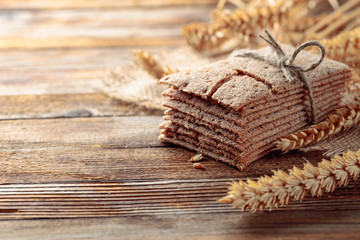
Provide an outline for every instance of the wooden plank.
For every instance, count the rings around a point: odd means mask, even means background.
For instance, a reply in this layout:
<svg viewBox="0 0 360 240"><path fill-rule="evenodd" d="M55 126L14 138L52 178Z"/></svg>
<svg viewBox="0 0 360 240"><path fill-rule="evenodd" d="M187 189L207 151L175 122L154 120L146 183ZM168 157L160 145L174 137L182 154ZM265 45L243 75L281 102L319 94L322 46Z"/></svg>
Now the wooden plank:
<svg viewBox="0 0 360 240"><path fill-rule="evenodd" d="M157 140L158 131L157 126L161 120L160 116L130 117L28 120L2 121L0 128L2 134L0 155L4 160L0 162L0 207L0 219L68 218L99 217L115 217L172 216L200 214L241 214L238 210L215 202L218 198L225 194L229 177L237 179L247 177L253 177L264 174L269 174L271 169L281 168L286 169L294 164L300 166L304 163L302 156L306 156L312 163L319 159L319 153L305 154L290 153L285 155L273 154L251 165L243 172L214 161L204 161L206 171L195 170L187 160L194 154L186 150L161 143ZM316 199L308 198L302 203L297 203L281 210L299 213L303 211L324 211L334 215L334 209L354 212L360 210L359 191L360 186L356 181L334 193Z"/></svg>
<svg viewBox="0 0 360 240"><path fill-rule="evenodd" d="M2 119L34 117L35 118L65 115L75 109L54 109L44 113L48 105L57 106L60 98L66 94L70 99L79 99L78 94L82 96L98 96L102 91L101 79L107 68L123 64L133 57L129 48L81 48L77 49L46 49L31 51L14 51L2 50L0 57L3 63L0 67L0 96L11 103L12 107L3 105ZM12 18L7 18L6 14L14 15L14 18L23 20L23 30L8 28L16 35L24 33L24 39L18 36L14 36L13 43L20 41L28 44L27 38L31 26L37 29L44 29L39 24L50 24L49 29L55 29L62 25L70 27L78 20L78 25L84 25L84 29L94 25L93 16L94 12L83 11L79 12L69 11L55 11L55 14L46 12L18 11L3 13L4 25L11 25ZM187 13L188 10L181 9L173 19L165 10L157 11L134 10L128 14L126 10L115 11L109 10L103 15L102 20L97 20L99 25L111 26L114 21L119 26L129 24L126 20L130 19L135 25L155 25L165 20L167 25L178 25L185 19L197 15ZM92 114L99 116L103 114L96 114L98 107L89 105L86 109L93 109ZM125 112L114 111L103 113L107 115L121 115ZM23 105L30 110L27 114L18 107ZM129 41L137 47L147 48L143 45L137 45L133 40ZM26 106L39 106L32 110ZM149 44L148 40L138 43L141 44ZM138 15L147 16L138 20ZM117 20L117 13L122 16ZM49 43L48 38L42 40ZM165 49L161 46L155 49ZM103 95L99 100L104 100ZM74 43L73 38L69 42ZM114 109L118 109L114 103ZM58 95L53 97L52 93ZM87 97L83 103L87 102ZM49 101L40 101L45 99ZM32 97L29 95L37 95Z"/></svg>
<svg viewBox="0 0 360 240"><path fill-rule="evenodd" d="M49 36L42 38L32 38L24 39L25 37L18 38L15 36L9 37L5 37L0 40L0 49L18 49L61 48L72 48L95 47L115 47L122 46L135 47L139 45L159 46L168 45L176 45L185 44L184 40L179 35L175 37L161 36L163 37L146 37L142 38L136 37L133 38L129 36L121 37L123 36L115 37L63 37ZM169 31L176 34L180 32L180 27L174 31L169 29ZM162 34L166 35L168 30L167 30Z"/></svg>
<svg viewBox="0 0 360 240"><path fill-rule="evenodd" d="M293 152L285 155L277 153L271 154L261 160L254 163L241 172L224 164L211 160L204 162L205 171L194 169L188 160L195 154L193 152L158 141L159 130L158 126L162 121L160 116L135 116L133 117L109 117L87 118L53 119L42 119L7 121L1 121L0 128L2 135L0 142L0 150L1 158L7 161L0 161L0 183L32 183L66 181L87 181L129 179L165 179L178 178L182 179L191 178L208 178L253 177L265 174L271 174L271 169L281 168L286 169L294 165L302 166L305 161L303 157L312 162L320 161L321 157L320 151L304 154Z"/></svg>
<svg viewBox="0 0 360 240"><path fill-rule="evenodd" d="M121 180L121 182L65 183L33 184L18 184L0 185L0 219L4 220L17 219L36 219L96 217L105 217L124 216L128 217L172 215L199 214L237 213L241 215L241 210L232 208L231 205L222 204L217 202L220 197L226 194L228 179L192 179L176 180L136 181ZM340 189L335 193L327 194L319 198L306 197L302 202L295 202L276 211L296 212L307 211L355 211L360 213L360 184L354 181L346 187ZM359 224L358 218L355 222Z"/></svg>
<svg viewBox="0 0 360 240"><path fill-rule="evenodd" d="M0 61L4 63L0 67L0 96L34 95L65 94L89 94L102 92L102 79L108 69L130 62L133 58L132 49L120 47L121 48L67 49L48 49L24 51L25 50L12 51L6 50L1 52L0 57ZM155 52L163 51L173 49L173 47L151 47L137 46Z"/></svg>
<svg viewBox="0 0 360 240"><path fill-rule="evenodd" d="M102 92L102 81L101 79L105 73L106 69L81 69L79 70L34 70L12 71L0 71L1 76L0 85L0 96L23 95L61 94L89 94Z"/></svg>
<svg viewBox="0 0 360 240"><path fill-rule="evenodd" d="M167 239L224 239L228 240L239 239L324 239L357 239L359 232L359 210L347 211L323 211L313 210L311 211L281 211L252 215L248 213L240 213L236 212L208 214L186 214L151 216L104 218L66 219L19 221L0 221L0 232L3 238L9 240L18 240L29 239L29 235L35 239L124 239L164 239L165 235Z"/></svg>
<svg viewBox="0 0 360 240"><path fill-rule="evenodd" d="M145 114L144 113L152 114L160 112L136 107L112 100L102 93L102 78L108 69L129 62L133 57L131 49L125 48L91 48L89 49L49 49L38 51L26 51L22 50L14 51L2 51L0 55L0 61L4 63L0 67L0 102L7 102L0 106L0 119L36 118L69 117L77 112L83 116L103 116ZM157 47L145 49L155 52L162 51L171 49L171 47Z"/></svg>
<svg viewBox="0 0 360 240"><path fill-rule="evenodd" d="M0 49L19 48L44 48L97 47L132 46L143 45L177 45L184 42L181 35L183 25L190 22L199 21L205 21L209 19L209 12L214 7L203 7L199 8L183 7L181 8L141 9L91 9L82 11L78 10L72 10L22 11L0 12L0 22L3 27L0 31Z"/></svg>
<svg viewBox="0 0 360 240"><path fill-rule="evenodd" d="M159 131L157 127L162 120L160 116L150 116L140 117L123 117L101 118L58 119L31 120L1 121L0 130L2 134L0 141L2 148L11 147L13 143L24 141L30 144L33 143L33 146L28 145L26 149L36 148L42 145L34 146L39 143L56 146L67 144L71 146L81 146L101 144L119 144L118 147L139 147L160 146L157 137Z"/></svg>
<svg viewBox="0 0 360 240"><path fill-rule="evenodd" d="M0 101L7 104L0 104L0 120L22 119L33 118L62 118L85 117L99 117L114 116L155 114L162 115L164 111L147 109L124 103L114 100L102 93L94 93L90 94L54 94L50 95L46 94L32 95L20 95L0 96Z"/></svg>
<svg viewBox="0 0 360 240"><path fill-rule="evenodd" d="M302 166L305 161L302 157L306 156L313 164L320 159L319 153L311 155L299 154L290 154L286 156L270 155L254 163L241 172L236 169L221 163L211 160L202 162L206 170L195 170L189 160L195 153L178 147L166 147L157 141L157 133L155 131L153 139L149 139L148 147L139 148L133 147L126 141L120 139L111 143L102 144L96 143L83 146L79 143L75 144L55 143L34 143L18 141L13 141L7 145L3 146L0 152L1 158L6 160L0 162L0 183L32 183L62 181L87 181L129 179L169 179L174 178L178 179L219 178L235 178L254 177L265 174L272 174L271 170L280 168L285 170L295 165ZM137 144L142 144L140 139ZM140 134L139 138L144 137Z"/></svg>
<svg viewBox="0 0 360 240"><path fill-rule="evenodd" d="M22 72L39 70L37 71L65 71L69 70L104 69L124 64L130 61L134 57L132 52L134 48L122 47L113 47L109 48L80 48L58 49L24 50L0 50L0 69L1 73L0 77L0 81L7 79L3 76L8 70L10 73L15 72ZM173 50L178 46L159 46L151 47L143 45L137 47L154 53Z"/></svg>
<svg viewBox="0 0 360 240"><path fill-rule="evenodd" d="M127 8L154 7L174 6L199 5L201 6L206 5L215 5L218 0L168 0L164 1L158 0L148 0L144 1L132 0L73 0L54 0L50 1L42 0L23 1L19 0L1 0L0 3L1 9L5 10L16 9L65 9L72 8L70 9L85 8Z"/></svg>
<svg viewBox="0 0 360 240"><path fill-rule="evenodd" d="M102 79L106 71L111 68L128 63L133 59L132 49L128 48L120 47L118 48L98 48L76 49L54 49L32 50L27 51L23 50L11 51L7 50L1 51L0 57L0 61L4 63L0 67L0 96L27 95L72 94L102 93ZM173 49L173 47L155 47L137 46L156 53L167 50Z"/></svg>

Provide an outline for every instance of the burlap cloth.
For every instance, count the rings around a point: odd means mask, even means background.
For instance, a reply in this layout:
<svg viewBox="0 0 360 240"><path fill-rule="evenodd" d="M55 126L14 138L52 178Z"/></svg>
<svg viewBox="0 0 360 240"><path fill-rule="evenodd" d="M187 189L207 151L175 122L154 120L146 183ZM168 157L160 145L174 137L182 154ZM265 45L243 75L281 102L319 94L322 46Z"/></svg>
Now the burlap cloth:
<svg viewBox="0 0 360 240"><path fill-rule="evenodd" d="M168 86L158 84L159 79L154 77L142 69L142 67L130 60L127 64L108 70L103 79L103 91L111 97L129 104L133 104L151 109L163 110L162 103L165 99L161 94ZM181 47L183 48L178 48L172 51L165 51L154 54L155 58L164 65L168 65L180 71L195 68L208 63L213 62L221 58L221 56L207 56L198 54L189 47Z"/></svg>
<svg viewBox="0 0 360 240"><path fill-rule="evenodd" d="M160 93L168 87L159 84L157 79L142 69L142 67L131 61L127 64L108 70L103 79L103 89L106 94L113 98L132 105L142 107L153 110L163 110L162 103L165 99ZM169 51L165 51L154 54L154 57L163 64L170 66L181 71L194 68L228 57L228 55L216 56L208 56L199 54L188 47L184 47ZM319 150L324 151L324 155L328 157L345 152L348 150L357 151L360 147L360 127L355 127L347 131L311 146L299 150L304 151L310 151Z"/></svg>

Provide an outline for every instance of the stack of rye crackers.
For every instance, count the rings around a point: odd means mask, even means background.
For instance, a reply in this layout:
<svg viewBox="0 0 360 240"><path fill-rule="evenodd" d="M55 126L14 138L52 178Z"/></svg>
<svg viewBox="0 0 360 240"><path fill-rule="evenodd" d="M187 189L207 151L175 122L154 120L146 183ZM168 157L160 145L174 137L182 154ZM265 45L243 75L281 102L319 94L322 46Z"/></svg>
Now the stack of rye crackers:
<svg viewBox="0 0 360 240"><path fill-rule="evenodd" d="M265 155L274 149L275 142L278 138L302 129L308 126L311 113L308 92L301 80L290 83L278 67L270 65L266 62L248 57L230 57L229 59L221 61L199 68L168 75L159 81L171 86L162 93L169 99L162 105L168 108L165 112L164 121L160 126L161 131L160 140L179 145L235 167L241 170L249 164ZM345 64L325 58L321 64L315 69L304 73L312 89L315 109L313 114L317 117L318 121L324 120L330 112L339 107L343 94L352 78L351 69ZM303 50L294 61L298 66L307 66L316 61L319 57ZM272 52L269 46L258 50L259 54L271 56ZM281 46L288 57L294 50L293 47L286 45Z"/></svg>

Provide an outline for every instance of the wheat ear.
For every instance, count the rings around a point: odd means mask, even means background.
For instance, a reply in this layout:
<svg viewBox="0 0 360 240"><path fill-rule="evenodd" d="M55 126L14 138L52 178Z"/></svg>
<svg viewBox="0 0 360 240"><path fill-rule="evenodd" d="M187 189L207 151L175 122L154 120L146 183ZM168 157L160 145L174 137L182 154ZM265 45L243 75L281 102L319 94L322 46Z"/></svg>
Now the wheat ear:
<svg viewBox="0 0 360 240"><path fill-rule="evenodd" d="M287 173L281 170L273 171L274 175L270 177L266 175L258 178L256 181L250 180L245 181L233 182L229 190L228 195L219 200L222 203L231 203L236 207L241 207L243 211L247 209L254 213L258 210L270 209L270 211L277 208L282 205L287 205L293 200L301 201L309 192L313 196L321 196L325 192L333 192L337 187L346 186L351 178L357 179L360 172L360 149L356 152L349 151L341 156L337 155L329 161L324 159L318 163L317 167L308 162L304 164L303 170L294 166Z"/></svg>
<svg viewBox="0 0 360 240"><path fill-rule="evenodd" d="M193 23L184 27L183 34L189 45L200 51L217 49L221 47L226 42L234 38L238 40L242 46L250 46L249 45L257 46L258 37L256 32L265 28L272 28L286 22L285 26L291 25L290 23L295 22L293 18L298 15L293 13L292 9L304 8L305 5L303 1L292 1L280 0L274 5L266 5L260 8L256 7L252 8L239 8L230 13L219 10L216 11L213 15L214 22L208 23Z"/></svg>
<svg viewBox="0 0 360 240"><path fill-rule="evenodd" d="M356 98L355 101L347 105L336 110L336 113L329 115L327 119L317 124L313 125L306 129L290 135L283 137L278 140L276 144L276 148L284 152L287 152L291 150L300 148L316 143L329 137L337 134L343 131L347 131L352 127L360 124L360 99Z"/></svg>
<svg viewBox="0 0 360 240"><path fill-rule="evenodd" d="M357 20L360 13L360 7L358 0L349 0L345 2L326 17L308 29L307 28L306 34L310 37L316 39L324 39L334 35L344 28L346 25L345 29L348 29L348 26L353 26L357 24Z"/></svg>
<svg viewBox="0 0 360 240"><path fill-rule="evenodd" d="M352 67L360 67L360 61L359 57L360 53L360 27L359 27L351 31L346 31L341 33L337 35L331 39L320 41L326 47L327 51L327 57L346 63Z"/></svg>
<svg viewBox="0 0 360 240"><path fill-rule="evenodd" d="M167 65L162 65L159 61L155 59L153 55L149 52L141 50L134 50L135 60L135 62L142 66L142 68L150 74L159 79L165 76L174 73L179 71L175 69L174 69Z"/></svg>

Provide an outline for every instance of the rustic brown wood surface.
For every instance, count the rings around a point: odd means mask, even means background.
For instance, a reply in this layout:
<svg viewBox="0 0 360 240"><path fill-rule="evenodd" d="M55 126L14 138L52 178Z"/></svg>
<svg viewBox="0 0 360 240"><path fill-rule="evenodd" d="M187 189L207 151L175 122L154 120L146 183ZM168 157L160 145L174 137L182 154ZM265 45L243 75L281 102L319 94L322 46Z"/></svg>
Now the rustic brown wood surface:
<svg viewBox="0 0 360 240"><path fill-rule="evenodd" d="M161 113L133 107L110 99L101 92L101 77L107 69L127 62L131 57L131 48L141 48L154 51L173 48L185 44L181 36L181 29L184 24L195 21L205 21L209 19L209 12L216 4L215 0L127 1L104 0L48 1L0 1L0 135L0 239L259 239L358 239L360 223L360 182L352 181L348 186L319 198L308 197L301 203L297 202L276 211L252 214L218 203L218 199L226 193L229 180L271 174L271 169L286 169L294 165L301 166L306 160L315 163L321 159L321 152L302 153L296 152L285 154L273 153L240 172L229 166L210 160L204 161L205 170L194 169L188 160L194 153L178 147L161 143L157 139Z"/></svg>

